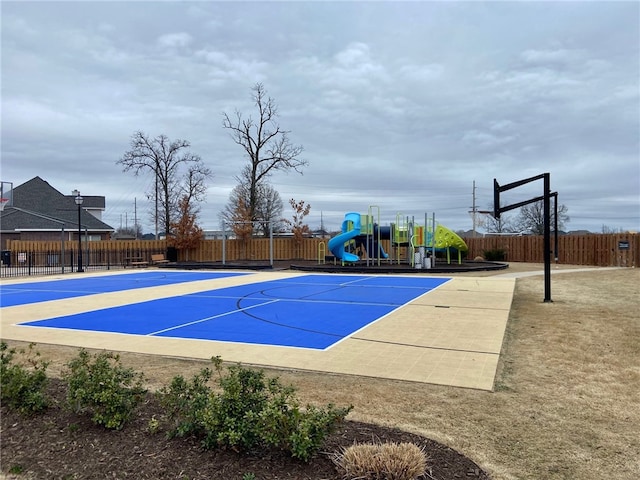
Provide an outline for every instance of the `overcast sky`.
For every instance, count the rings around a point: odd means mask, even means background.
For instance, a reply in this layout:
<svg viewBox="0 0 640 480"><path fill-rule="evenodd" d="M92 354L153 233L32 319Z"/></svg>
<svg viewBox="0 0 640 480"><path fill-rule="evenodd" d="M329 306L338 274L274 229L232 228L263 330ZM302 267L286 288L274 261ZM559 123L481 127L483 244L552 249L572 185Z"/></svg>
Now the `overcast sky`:
<svg viewBox="0 0 640 480"><path fill-rule="evenodd" d="M151 175L136 177L117 166L135 131L187 140L214 173L199 222L204 229L219 229L218 216L246 159L222 125L222 112L254 114L250 87L260 81L279 107L279 125L290 133L291 142L304 145L305 175L277 173L270 181L285 202L285 217L290 217L289 199L304 200L313 206L308 221L312 228L320 226L321 214L327 229L338 229L346 211L366 213L370 205L378 206L383 224L393 221L398 213L422 219L426 213L453 230L473 228L470 216L475 179L477 208L487 210L493 203L493 178L502 185L547 172L571 219L565 229L601 232L603 227L640 230L640 46L638 2L365 2L2 2L2 180L20 184L38 175L66 195L78 188L82 194L106 196L104 220L115 228L133 223L135 201L144 232L153 232L148 194L154 181ZM505 204L543 195L543 183L539 181L505 194Z"/></svg>

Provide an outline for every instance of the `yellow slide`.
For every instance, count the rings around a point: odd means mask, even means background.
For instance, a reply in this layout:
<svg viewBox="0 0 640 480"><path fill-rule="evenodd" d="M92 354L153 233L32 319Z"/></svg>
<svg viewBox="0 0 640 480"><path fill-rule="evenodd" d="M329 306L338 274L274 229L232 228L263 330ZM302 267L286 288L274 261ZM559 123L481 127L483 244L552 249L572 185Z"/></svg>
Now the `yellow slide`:
<svg viewBox="0 0 640 480"><path fill-rule="evenodd" d="M437 249L446 249L447 253L447 260L450 264L450 248L455 248L458 252L458 260L461 264L461 252L465 252L468 251L468 247L461 237L451 230L439 224L436 228L434 235L434 247Z"/></svg>

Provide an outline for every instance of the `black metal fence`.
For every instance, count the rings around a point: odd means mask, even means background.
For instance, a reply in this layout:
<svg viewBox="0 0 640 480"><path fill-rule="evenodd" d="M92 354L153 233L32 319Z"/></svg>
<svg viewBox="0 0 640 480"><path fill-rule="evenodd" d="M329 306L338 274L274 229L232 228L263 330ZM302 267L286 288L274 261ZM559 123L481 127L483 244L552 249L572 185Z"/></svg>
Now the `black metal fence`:
<svg viewBox="0 0 640 480"><path fill-rule="evenodd" d="M70 273L78 271L78 260L73 251L41 252L20 252L2 251L2 264L0 268L0 277L14 277L36 275L48 275ZM108 256L105 258L97 258L93 255L89 255L83 264L83 271L106 270L113 268Z"/></svg>
<svg viewBox="0 0 640 480"><path fill-rule="evenodd" d="M77 272L80 261L77 248L39 248L39 244L32 241L33 245L20 245L16 248L11 250L2 250L0 257L0 277L21 277L31 275L53 275ZM151 256L159 254L166 256L170 261L169 255L173 251L162 242L137 242L131 245L113 242L88 242L82 250L82 271L90 271L120 269L135 266L145 266L153 263Z"/></svg>

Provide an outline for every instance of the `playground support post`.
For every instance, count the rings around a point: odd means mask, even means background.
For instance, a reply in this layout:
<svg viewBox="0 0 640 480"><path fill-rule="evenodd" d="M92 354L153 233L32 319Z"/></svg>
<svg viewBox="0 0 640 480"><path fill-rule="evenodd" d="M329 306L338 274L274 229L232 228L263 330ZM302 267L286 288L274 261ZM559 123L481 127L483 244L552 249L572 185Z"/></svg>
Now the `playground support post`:
<svg viewBox="0 0 640 480"><path fill-rule="evenodd" d="M435 219L435 212L433 212L432 215L432 244L432 257L431 261L433 262L431 266L435 266L436 255L435 238L435 236L434 238L436 226Z"/></svg>
<svg viewBox="0 0 640 480"><path fill-rule="evenodd" d="M373 246L376 241L374 235L376 234L375 230L377 230L377 246L378 246L376 254L377 260L377 265L380 266L381 253L380 252L381 237L380 232L380 207L376 205L370 205L368 208L368 218L367 222L371 221L372 227L370 232L367 225L367 237L366 235L367 248L369 248L369 232L371 235L371 246ZM373 222L373 209L376 209L377 213L377 222ZM367 251L367 266L369 266L369 259L370 255ZM377 228L374 228L374 225L377 225ZM373 257L372 260L372 266L373 264Z"/></svg>

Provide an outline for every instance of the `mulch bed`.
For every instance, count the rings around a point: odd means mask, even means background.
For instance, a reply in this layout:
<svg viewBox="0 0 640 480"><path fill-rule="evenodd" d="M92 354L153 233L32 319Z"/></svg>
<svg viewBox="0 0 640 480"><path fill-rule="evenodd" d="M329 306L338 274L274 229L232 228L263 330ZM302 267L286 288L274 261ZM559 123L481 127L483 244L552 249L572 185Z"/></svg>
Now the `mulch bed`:
<svg viewBox="0 0 640 480"><path fill-rule="evenodd" d="M379 265L372 260L369 265L364 261L342 265L329 260L322 264L316 261L300 260L292 260L290 261L274 261L273 266L267 261L233 261L224 263L220 262L177 262L158 265L162 268L173 269L202 270L231 269L266 270L291 270L307 272L342 273L367 274L425 274L448 273L461 273L479 271L502 270L508 268L508 264L501 262L466 260L460 264L453 262L449 264L444 261L438 261L432 269L416 269L405 263L399 264L383 262Z"/></svg>
<svg viewBox="0 0 640 480"><path fill-rule="evenodd" d="M424 448L429 458L430 472L426 479L490 479L488 475L471 460L444 445L414 434L370 424L346 421L330 436L321 452L309 464L294 460L280 452L255 452L240 454L230 450L203 450L196 439L168 439L163 432L149 433L149 421L154 415L159 419L162 411L152 394L136 411L136 416L120 431L110 431L94 425L88 418L75 415L64 407L66 385L58 379L51 379L47 389L53 404L44 414L26 417L1 406L1 444L2 472L18 474L12 478L39 479L138 479L241 480L246 477L260 480L283 479L340 479L340 475L330 458L331 454L356 442L412 442Z"/></svg>

